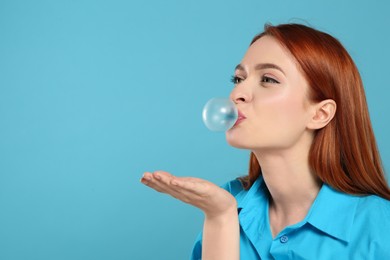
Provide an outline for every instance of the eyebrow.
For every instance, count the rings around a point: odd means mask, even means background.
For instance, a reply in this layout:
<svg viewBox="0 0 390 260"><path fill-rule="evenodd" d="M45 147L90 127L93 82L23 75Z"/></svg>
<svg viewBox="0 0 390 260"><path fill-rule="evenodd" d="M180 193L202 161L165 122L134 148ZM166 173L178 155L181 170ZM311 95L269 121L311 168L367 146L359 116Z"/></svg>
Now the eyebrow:
<svg viewBox="0 0 390 260"><path fill-rule="evenodd" d="M254 70L271 69L275 69L280 71L285 75L284 71L277 65L272 63L259 63L261 64L256 64L254 68L256 69ZM235 70L240 70L245 71L244 67L240 64L238 64L235 68Z"/></svg>

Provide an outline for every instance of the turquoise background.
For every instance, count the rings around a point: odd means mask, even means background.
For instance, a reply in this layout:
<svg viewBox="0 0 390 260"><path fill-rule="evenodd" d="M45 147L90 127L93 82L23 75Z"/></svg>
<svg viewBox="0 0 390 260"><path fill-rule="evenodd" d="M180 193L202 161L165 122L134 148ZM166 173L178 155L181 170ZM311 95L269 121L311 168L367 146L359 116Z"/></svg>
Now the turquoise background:
<svg viewBox="0 0 390 260"><path fill-rule="evenodd" d="M264 23L304 22L330 33L342 41L358 65L364 81L374 128L385 168L390 171L390 122L387 113L390 109L389 63L390 59L389 1L283 0L268 1L236 0L95 1L30 1L0 0L0 259L167 259L188 259L194 239L202 227L202 213L196 209L145 187L138 182L144 171L165 170L181 176L197 176L221 184L247 172L248 152L228 147L223 133L208 132L201 120L201 108L210 98L228 96L232 88L230 77L236 64L240 62L252 37L262 30Z"/></svg>

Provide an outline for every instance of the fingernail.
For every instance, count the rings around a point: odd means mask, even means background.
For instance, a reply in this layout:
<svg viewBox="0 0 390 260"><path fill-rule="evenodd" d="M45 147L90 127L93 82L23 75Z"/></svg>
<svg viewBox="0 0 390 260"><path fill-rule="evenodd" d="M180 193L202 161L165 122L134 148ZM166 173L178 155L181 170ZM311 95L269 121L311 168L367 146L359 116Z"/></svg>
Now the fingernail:
<svg viewBox="0 0 390 260"><path fill-rule="evenodd" d="M161 179L161 176L157 174L154 174L154 177L159 180Z"/></svg>
<svg viewBox="0 0 390 260"><path fill-rule="evenodd" d="M141 180L144 179L149 181L150 179L151 181L151 177L147 175L144 175Z"/></svg>

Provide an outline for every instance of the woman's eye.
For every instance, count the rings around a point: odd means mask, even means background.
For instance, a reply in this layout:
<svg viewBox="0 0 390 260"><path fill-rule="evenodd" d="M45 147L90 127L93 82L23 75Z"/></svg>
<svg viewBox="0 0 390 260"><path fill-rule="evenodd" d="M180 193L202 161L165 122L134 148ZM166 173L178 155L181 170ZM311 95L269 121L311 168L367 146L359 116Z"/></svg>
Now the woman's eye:
<svg viewBox="0 0 390 260"><path fill-rule="evenodd" d="M231 82L234 84L238 84L244 79L242 79L237 76L232 76L231 78Z"/></svg>
<svg viewBox="0 0 390 260"><path fill-rule="evenodd" d="M279 84L279 82L273 78L268 76L263 76L261 80L261 82L268 83Z"/></svg>

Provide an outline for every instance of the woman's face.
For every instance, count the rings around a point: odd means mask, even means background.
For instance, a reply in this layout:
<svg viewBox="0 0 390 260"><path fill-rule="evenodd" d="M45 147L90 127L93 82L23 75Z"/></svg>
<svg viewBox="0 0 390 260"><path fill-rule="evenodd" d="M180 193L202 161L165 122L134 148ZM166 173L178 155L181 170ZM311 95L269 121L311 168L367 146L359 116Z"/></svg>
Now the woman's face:
<svg viewBox="0 0 390 260"><path fill-rule="evenodd" d="M234 76L235 86L231 93L231 98L236 104L240 114L245 118L241 121L241 116L235 126L226 132L226 136L228 143L235 147L253 150L264 149L287 149L301 141L304 134L311 133L306 127L312 115L311 104L308 99L308 85L303 75L298 68L292 55L273 38L269 36L263 36L251 45L240 63L236 68Z"/></svg>

